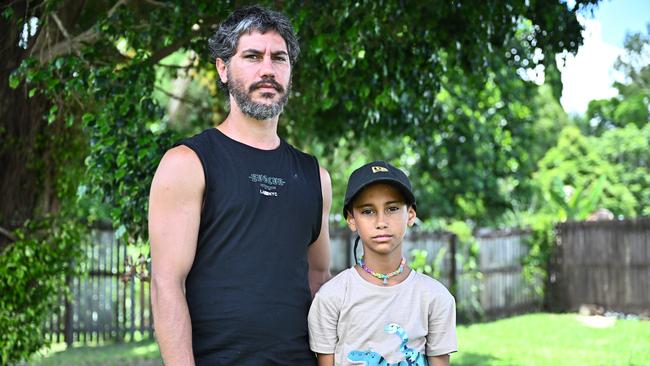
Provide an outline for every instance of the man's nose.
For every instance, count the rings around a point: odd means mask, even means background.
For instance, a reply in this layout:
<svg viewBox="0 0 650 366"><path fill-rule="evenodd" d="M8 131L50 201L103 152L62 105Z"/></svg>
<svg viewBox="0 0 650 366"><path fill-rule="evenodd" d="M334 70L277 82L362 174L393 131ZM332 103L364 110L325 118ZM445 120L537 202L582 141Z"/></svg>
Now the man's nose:
<svg viewBox="0 0 650 366"><path fill-rule="evenodd" d="M270 77L274 78L275 76L275 71L274 69L272 60L270 55L264 55L260 66L260 77Z"/></svg>

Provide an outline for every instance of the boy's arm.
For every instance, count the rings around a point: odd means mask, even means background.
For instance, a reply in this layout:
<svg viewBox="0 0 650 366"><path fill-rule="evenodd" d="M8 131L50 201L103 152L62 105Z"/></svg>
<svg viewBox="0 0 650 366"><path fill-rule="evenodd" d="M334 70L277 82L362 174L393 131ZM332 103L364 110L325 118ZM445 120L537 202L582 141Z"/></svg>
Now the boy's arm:
<svg viewBox="0 0 650 366"><path fill-rule="evenodd" d="M428 317L429 327L429 331L426 338L426 349L427 359L430 360L430 365L449 365L449 354L457 351L456 323L455 300L453 296L445 289L434 296L434 301L430 304Z"/></svg>
<svg viewBox="0 0 650 366"><path fill-rule="evenodd" d="M431 366L449 366L450 364L450 357L448 353L447 355L433 356L428 356L428 365Z"/></svg>
<svg viewBox="0 0 650 366"><path fill-rule="evenodd" d="M330 249L329 226L329 213L332 199L331 182L330 177L326 169L320 167L320 176L323 206L321 220L321 230L317 239L310 245L308 251L309 275L309 282L312 298L324 282L330 279L329 264L330 266Z"/></svg>
<svg viewBox="0 0 650 366"><path fill-rule="evenodd" d="M337 332L338 324L342 302L341 287L339 282L332 280L335 282L328 282L316 295L309 310L308 317L309 340L310 348L317 356L319 366L327 365L334 366L334 355L338 338Z"/></svg>
<svg viewBox="0 0 650 366"><path fill-rule="evenodd" d="M205 184L202 165L193 151L185 146L179 146L168 151L162 159L152 181L149 204L149 237L151 245L152 278L151 283L151 297L156 337L165 364L174 365L194 365L191 322L185 296L185 280L195 257L203 193Z"/></svg>
<svg viewBox="0 0 650 366"><path fill-rule="evenodd" d="M325 354L317 353L318 366L334 366L334 355L332 354Z"/></svg>

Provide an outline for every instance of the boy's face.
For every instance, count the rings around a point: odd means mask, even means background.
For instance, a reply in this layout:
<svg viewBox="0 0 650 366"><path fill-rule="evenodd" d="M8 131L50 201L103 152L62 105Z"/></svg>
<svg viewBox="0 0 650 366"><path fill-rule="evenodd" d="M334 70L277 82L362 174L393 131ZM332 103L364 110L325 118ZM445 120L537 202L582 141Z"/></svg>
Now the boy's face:
<svg viewBox="0 0 650 366"><path fill-rule="evenodd" d="M415 210L406 204L400 191L392 185L384 183L375 183L364 188L352 202L351 211L347 218L347 223L351 230L357 231L364 245L364 251L366 259L370 257L390 256L401 257L401 246L406 228L414 223L416 216Z"/></svg>

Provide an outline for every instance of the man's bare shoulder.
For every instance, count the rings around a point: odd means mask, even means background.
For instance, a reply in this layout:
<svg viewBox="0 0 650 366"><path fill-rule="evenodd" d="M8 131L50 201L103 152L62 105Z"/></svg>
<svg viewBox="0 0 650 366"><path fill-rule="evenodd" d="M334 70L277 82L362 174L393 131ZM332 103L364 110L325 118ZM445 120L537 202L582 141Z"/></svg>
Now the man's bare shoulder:
<svg viewBox="0 0 650 366"><path fill-rule="evenodd" d="M200 162L199 158L194 150L189 147L185 145L179 145L170 149L164 154L161 165L164 161L166 165L178 166L182 166L186 164L198 163L200 167Z"/></svg>
<svg viewBox="0 0 650 366"><path fill-rule="evenodd" d="M205 184L202 163L196 153L190 148L184 145L179 145L168 150L162 158L155 175L153 184L160 184L168 186L202 187Z"/></svg>

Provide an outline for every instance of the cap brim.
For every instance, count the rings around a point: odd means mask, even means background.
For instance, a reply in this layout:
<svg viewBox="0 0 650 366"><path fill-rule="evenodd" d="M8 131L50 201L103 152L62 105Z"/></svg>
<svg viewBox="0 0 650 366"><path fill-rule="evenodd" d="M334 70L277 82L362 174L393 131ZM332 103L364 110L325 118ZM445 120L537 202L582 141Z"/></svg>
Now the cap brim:
<svg viewBox="0 0 650 366"><path fill-rule="evenodd" d="M399 180L395 178L389 177L381 177L368 182L363 185L358 187L353 191L348 194L348 198L344 204L344 218L347 218L347 213L352 209L351 205L357 195L364 189L369 186L373 184L380 183L388 183L396 187L400 191L404 198L406 204L412 206L415 210L416 206L415 198L414 196L407 186L406 186Z"/></svg>

